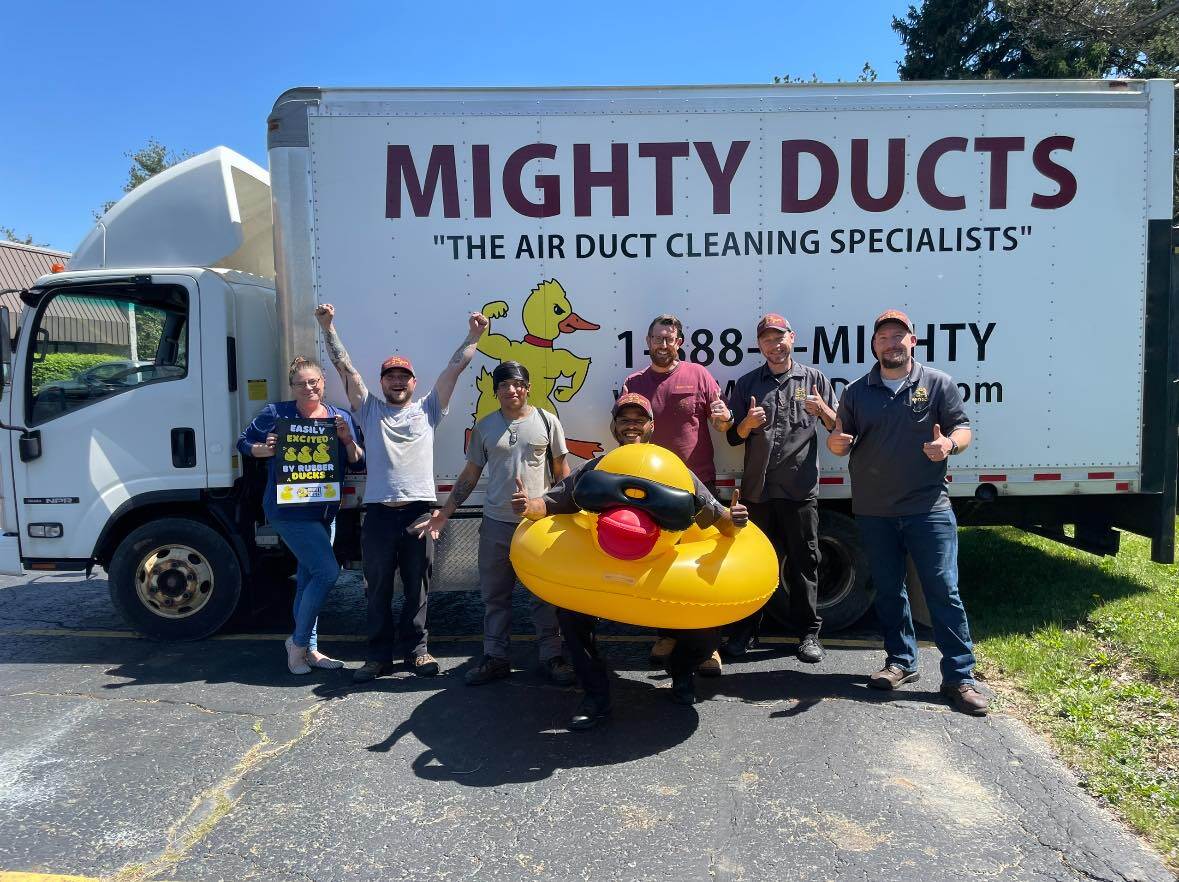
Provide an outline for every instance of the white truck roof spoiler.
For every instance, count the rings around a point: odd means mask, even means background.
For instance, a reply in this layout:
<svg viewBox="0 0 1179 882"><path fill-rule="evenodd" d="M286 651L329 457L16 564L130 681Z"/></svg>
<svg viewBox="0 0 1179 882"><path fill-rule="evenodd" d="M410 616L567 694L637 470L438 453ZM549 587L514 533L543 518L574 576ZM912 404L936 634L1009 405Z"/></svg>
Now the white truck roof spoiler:
<svg viewBox="0 0 1179 882"><path fill-rule="evenodd" d="M99 221L78 246L68 264L69 270L134 267L219 267L274 278L270 183L267 171L227 147L217 147L168 168L124 196Z"/></svg>

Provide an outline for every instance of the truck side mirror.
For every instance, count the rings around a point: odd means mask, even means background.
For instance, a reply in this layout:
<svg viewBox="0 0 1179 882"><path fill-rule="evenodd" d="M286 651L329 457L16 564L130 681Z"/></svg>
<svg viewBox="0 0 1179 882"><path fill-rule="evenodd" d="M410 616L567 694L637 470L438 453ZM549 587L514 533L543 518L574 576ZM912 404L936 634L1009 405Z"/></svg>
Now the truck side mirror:
<svg viewBox="0 0 1179 882"><path fill-rule="evenodd" d="M40 430L33 430L23 432L18 440L19 457L22 462L29 462L40 458L42 454L41 439L41 434Z"/></svg>

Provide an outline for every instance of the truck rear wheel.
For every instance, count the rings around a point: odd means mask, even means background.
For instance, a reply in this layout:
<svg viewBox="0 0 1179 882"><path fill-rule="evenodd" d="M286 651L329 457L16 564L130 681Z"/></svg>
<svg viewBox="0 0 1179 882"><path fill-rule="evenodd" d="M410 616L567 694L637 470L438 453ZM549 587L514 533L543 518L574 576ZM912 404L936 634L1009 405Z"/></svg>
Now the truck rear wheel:
<svg viewBox="0 0 1179 882"><path fill-rule="evenodd" d="M241 569L233 549L221 535L202 522L177 518L165 518L142 525L131 531L116 548L108 573L110 594L115 607L135 630L152 639L167 641L197 640L209 636L225 624L237 605L241 592Z"/></svg>
<svg viewBox="0 0 1179 882"><path fill-rule="evenodd" d="M853 519L840 513L821 509L819 515L819 536L820 556L818 594L818 611L823 620L823 631L827 633L843 630L855 624L867 611L872 604L874 595L869 585L869 572L867 559L860 545L858 533ZM777 620L788 628L794 628L789 612L789 559L782 562L781 580L778 588L767 605L767 611Z"/></svg>

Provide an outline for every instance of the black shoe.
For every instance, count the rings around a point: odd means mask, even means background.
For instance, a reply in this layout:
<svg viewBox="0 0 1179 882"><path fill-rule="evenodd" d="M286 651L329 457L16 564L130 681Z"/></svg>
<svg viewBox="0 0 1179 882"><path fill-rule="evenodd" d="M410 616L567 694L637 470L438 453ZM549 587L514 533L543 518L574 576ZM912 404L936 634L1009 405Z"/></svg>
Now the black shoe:
<svg viewBox="0 0 1179 882"><path fill-rule="evenodd" d="M730 660L744 658L755 641L751 637L740 635L734 635L723 642L719 649L720 654L726 659Z"/></svg>
<svg viewBox="0 0 1179 882"><path fill-rule="evenodd" d="M698 701L695 690L693 673L673 675L671 691L671 698L675 703L683 705L694 705Z"/></svg>
<svg viewBox="0 0 1179 882"><path fill-rule="evenodd" d="M508 677L511 673L511 665L507 659L498 657L485 655L478 666L467 671L464 676L465 684L470 685L482 685L500 679Z"/></svg>
<svg viewBox="0 0 1179 882"><path fill-rule="evenodd" d="M391 662L384 662L366 661L363 666L352 671L352 676L351 678L353 683L363 683L368 682L378 677L387 675L392 672L394 667Z"/></svg>
<svg viewBox="0 0 1179 882"><path fill-rule="evenodd" d="M583 699L572 716L568 725L569 730L584 731L593 728L609 716L612 709L607 699L599 700L587 695Z"/></svg>
<svg viewBox="0 0 1179 882"><path fill-rule="evenodd" d="M570 664L561 656L556 656L541 663L541 668L544 675L549 681L555 685L562 687L573 686L576 682L576 673Z"/></svg>
<svg viewBox="0 0 1179 882"><path fill-rule="evenodd" d="M818 663L824 658L825 652L816 635L807 635L799 643L796 654L799 660L806 663L814 664Z"/></svg>

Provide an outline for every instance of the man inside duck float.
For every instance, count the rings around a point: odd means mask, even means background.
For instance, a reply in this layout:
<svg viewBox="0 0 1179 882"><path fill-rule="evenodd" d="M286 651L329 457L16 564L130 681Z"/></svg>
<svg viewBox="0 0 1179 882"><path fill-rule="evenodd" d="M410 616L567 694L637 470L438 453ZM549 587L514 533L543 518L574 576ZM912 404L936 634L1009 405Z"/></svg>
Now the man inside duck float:
<svg viewBox="0 0 1179 882"><path fill-rule="evenodd" d="M612 712L607 668L598 653L595 638L597 617L559 608L558 617L567 650L585 696L569 722L569 729L584 730L594 727ZM720 628L674 631L676 645L667 662L667 669L672 678L671 698L679 704L695 704L694 670L715 651L720 641ZM527 519L536 521L551 515L572 514L579 510L574 500L574 487L582 476L596 469L599 460L589 460L539 497L529 498L524 490L518 490L512 499L514 510ZM651 403L637 392L620 395L613 408L611 431L619 445L649 443L654 431L654 420ZM735 536L748 522L748 515L736 492L730 509L724 506L692 475L696 525L702 528L713 526L725 536Z"/></svg>

